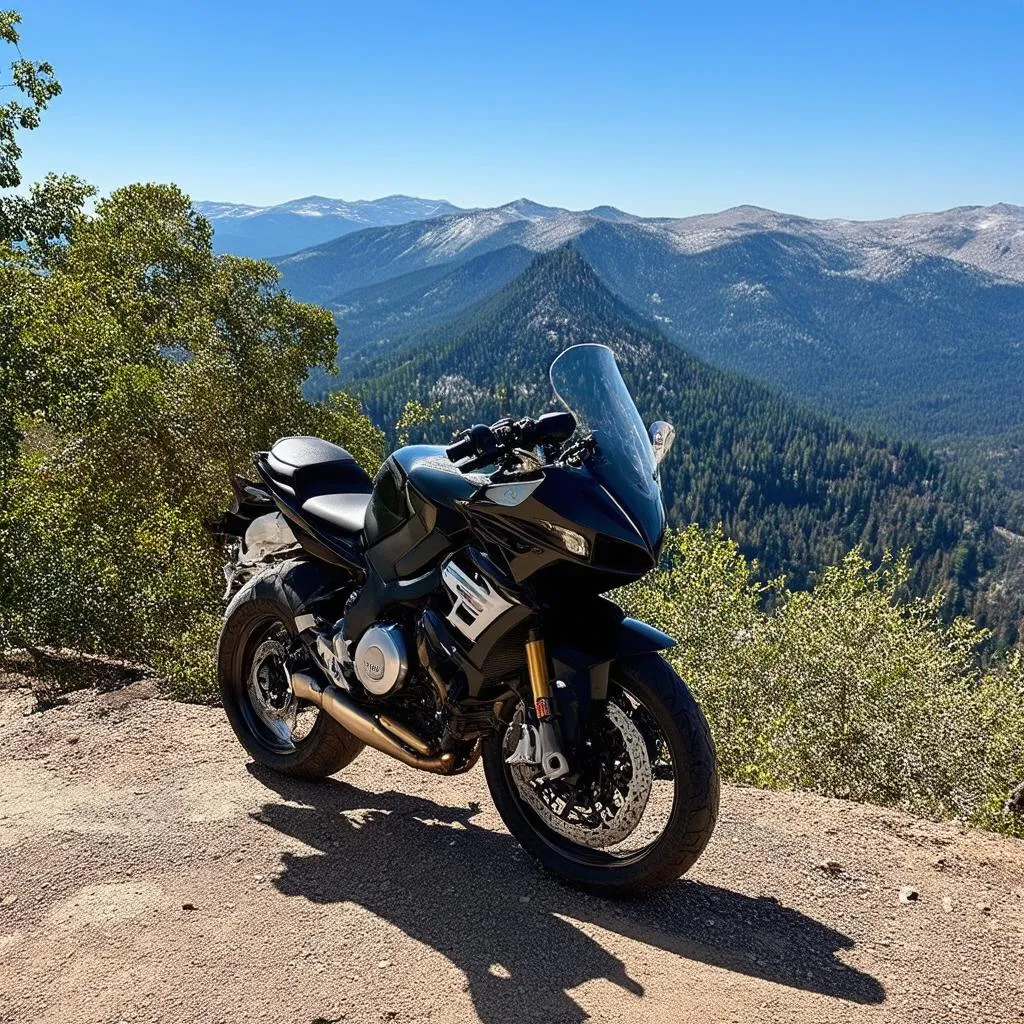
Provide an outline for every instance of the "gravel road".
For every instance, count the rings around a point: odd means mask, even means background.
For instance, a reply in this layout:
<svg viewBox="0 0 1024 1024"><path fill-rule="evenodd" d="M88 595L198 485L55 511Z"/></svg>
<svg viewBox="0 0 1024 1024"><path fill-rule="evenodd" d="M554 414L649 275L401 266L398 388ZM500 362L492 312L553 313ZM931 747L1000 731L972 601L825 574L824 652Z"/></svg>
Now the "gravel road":
<svg viewBox="0 0 1024 1024"><path fill-rule="evenodd" d="M509 837L491 808L480 768L451 781L416 773L367 750L340 777L315 785L286 780L254 767L234 740L220 710L154 700L146 683L113 693L74 692L63 705L38 714L28 689L0 689L0 721L5 751L0 766L0 1021L51 1022L418 1022L750 1021L1024 1021L1024 844L883 809L809 796L724 787L719 827L704 857L687 879L642 902L615 903L575 893L540 873ZM903 887L913 887L918 898L900 902Z"/></svg>

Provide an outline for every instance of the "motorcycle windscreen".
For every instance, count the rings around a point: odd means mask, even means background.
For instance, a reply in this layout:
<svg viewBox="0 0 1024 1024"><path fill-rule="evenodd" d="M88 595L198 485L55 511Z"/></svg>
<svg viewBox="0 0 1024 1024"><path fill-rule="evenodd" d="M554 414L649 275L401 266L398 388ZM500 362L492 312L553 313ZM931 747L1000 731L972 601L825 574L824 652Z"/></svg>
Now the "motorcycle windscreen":
<svg viewBox="0 0 1024 1024"><path fill-rule="evenodd" d="M659 545L665 529L665 514L655 460L647 431L609 348L594 343L569 347L555 359L550 370L550 378L556 396L576 417L580 430L592 435L597 444L597 454L589 464L591 470L627 513L649 547L653 549Z"/></svg>

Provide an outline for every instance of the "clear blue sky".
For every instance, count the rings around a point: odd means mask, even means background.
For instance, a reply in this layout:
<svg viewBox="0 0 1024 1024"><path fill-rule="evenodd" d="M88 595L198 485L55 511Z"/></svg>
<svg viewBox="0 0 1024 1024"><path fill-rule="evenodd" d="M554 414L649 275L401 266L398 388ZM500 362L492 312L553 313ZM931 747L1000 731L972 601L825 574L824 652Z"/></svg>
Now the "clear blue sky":
<svg viewBox="0 0 1024 1024"><path fill-rule="evenodd" d="M22 11L24 55L52 60L65 89L25 148L29 177L51 169L76 172L105 190L133 180L176 181L196 198L271 203L313 193L352 199L398 192L449 199L461 205L494 205L520 196L579 209L606 202L640 214L683 215L750 203L813 216L869 217L1000 201L1024 204L1024 0L845 2L578 3L450 4L159 0L99 3L10 0Z"/></svg>

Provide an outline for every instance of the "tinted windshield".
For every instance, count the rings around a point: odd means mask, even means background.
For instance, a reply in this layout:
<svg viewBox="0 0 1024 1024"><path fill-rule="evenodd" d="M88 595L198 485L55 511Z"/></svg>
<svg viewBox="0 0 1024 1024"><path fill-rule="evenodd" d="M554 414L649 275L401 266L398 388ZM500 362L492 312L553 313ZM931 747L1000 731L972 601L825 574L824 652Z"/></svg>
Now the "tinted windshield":
<svg viewBox="0 0 1024 1024"><path fill-rule="evenodd" d="M618 369L613 353L605 346L593 344L573 346L560 354L551 366L550 377L556 396L576 416L580 429L593 435L598 447L597 457L592 462L591 469L619 502L641 530L650 545L656 547L664 530L664 513L656 465L647 431Z"/></svg>

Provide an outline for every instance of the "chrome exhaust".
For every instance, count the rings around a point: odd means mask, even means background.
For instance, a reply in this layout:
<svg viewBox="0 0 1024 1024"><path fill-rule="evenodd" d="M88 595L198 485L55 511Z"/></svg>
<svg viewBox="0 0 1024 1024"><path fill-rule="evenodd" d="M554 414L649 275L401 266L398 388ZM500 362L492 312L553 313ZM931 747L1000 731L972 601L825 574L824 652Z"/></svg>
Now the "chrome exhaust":
<svg viewBox="0 0 1024 1024"><path fill-rule="evenodd" d="M345 691L334 685L322 686L309 672L289 672L292 691L297 698L315 704L363 743L380 751L411 767L439 774L449 774L455 761L454 753L448 752L436 756L428 754L430 747L410 730L383 717L379 718L355 703ZM392 725L395 731L389 731L385 724Z"/></svg>

